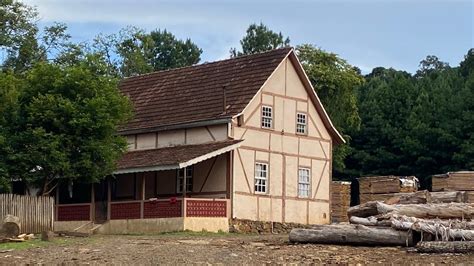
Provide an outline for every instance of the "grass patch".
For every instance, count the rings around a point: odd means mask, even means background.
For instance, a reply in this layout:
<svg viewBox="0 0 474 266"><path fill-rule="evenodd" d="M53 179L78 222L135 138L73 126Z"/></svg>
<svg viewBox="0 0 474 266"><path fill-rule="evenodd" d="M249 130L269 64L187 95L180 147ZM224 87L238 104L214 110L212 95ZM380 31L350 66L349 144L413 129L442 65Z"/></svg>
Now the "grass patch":
<svg viewBox="0 0 474 266"><path fill-rule="evenodd" d="M30 240L23 242L14 242L0 243L0 250L10 250L8 249L17 250L21 250L30 248L46 246L52 243L46 241L42 241L38 239L32 239L34 240Z"/></svg>
<svg viewBox="0 0 474 266"><path fill-rule="evenodd" d="M35 239L29 240L22 242L16 242L0 243L0 250L22 250L32 248L41 247L45 247L51 245L65 245L77 243L77 242L86 240L86 241L90 242L94 241L90 238L70 238L58 237L56 238L55 238L51 241L42 241L39 239Z"/></svg>

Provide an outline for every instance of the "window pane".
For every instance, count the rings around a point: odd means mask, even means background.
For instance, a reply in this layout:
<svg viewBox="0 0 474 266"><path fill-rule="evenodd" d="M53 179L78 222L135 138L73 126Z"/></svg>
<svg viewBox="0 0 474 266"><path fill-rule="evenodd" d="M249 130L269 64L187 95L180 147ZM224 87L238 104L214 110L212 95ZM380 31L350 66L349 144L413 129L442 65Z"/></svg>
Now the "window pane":
<svg viewBox="0 0 474 266"><path fill-rule="evenodd" d="M266 193L267 189L267 179L268 171L267 173L268 166L267 164L261 163L256 163L255 166L255 189L254 187L255 192L257 192Z"/></svg>
<svg viewBox="0 0 474 266"><path fill-rule="evenodd" d="M262 115L261 126L265 128L271 128L272 126L272 108L267 106L262 106Z"/></svg>
<svg viewBox="0 0 474 266"><path fill-rule="evenodd" d="M305 168L300 168L298 172L298 195L301 197L309 197L310 195L310 170Z"/></svg>

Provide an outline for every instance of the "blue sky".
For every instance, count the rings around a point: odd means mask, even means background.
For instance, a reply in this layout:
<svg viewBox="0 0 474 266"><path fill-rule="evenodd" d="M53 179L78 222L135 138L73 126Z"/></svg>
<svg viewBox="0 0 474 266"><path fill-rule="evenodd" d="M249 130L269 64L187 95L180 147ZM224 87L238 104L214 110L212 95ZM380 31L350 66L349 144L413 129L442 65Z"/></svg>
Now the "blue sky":
<svg viewBox="0 0 474 266"><path fill-rule="evenodd" d="M180 38L190 38L203 49L202 62L227 58L231 47L237 47L249 24L262 22L272 29L290 37L292 45L304 43L312 43L324 49L338 54L367 74L373 67L382 66L415 72L420 61L427 55L433 54L453 66L458 65L469 48L474 47L474 0L331 0L298 0L294 1L268 0L164 0L24 0L25 3L37 6L41 19L40 23L44 26L55 21L67 23L75 41L88 41L99 33L113 33L130 24L149 30L166 28Z"/></svg>

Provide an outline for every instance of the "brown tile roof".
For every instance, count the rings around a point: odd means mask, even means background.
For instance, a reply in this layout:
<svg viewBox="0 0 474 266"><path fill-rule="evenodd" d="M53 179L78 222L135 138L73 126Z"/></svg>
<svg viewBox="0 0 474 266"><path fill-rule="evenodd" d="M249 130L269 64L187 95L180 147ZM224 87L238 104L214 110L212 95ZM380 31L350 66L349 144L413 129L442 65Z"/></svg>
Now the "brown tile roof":
<svg viewBox="0 0 474 266"><path fill-rule="evenodd" d="M134 118L120 130L122 133L179 124L232 117L242 111L285 57L289 54L292 48L282 48L266 52L193 66L152 73L124 79L119 86L120 90L131 99L134 107ZM223 113L223 86L226 86L226 99L227 111Z"/></svg>
<svg viewBox="0 0 474 266"><path fill-rule="evenodd" d="M121 159L117 162L118 167L116 172L123 173L119 170L156 167L170 167L167 169L173 169L180 164L186 163L194 159L201 157L202 160L208 159L201 156L209 155L211 157L211 153L216 152L212 155L216 156L227 151L232 146L241 142L241 140L228 140L192 145L183 145L153 149L133 151L130 151L123 155Z"/></svg>

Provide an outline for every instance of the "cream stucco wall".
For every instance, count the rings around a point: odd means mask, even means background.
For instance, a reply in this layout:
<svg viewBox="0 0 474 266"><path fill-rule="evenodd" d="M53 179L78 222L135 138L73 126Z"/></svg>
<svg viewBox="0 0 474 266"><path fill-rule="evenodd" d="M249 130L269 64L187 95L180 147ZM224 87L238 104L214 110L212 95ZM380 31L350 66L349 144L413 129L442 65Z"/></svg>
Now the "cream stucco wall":
<svg viewBox="0 0 474 266"><path fill-rule="evenodd" d="M230 136L235 138L244 140L241 147L234 153L233 168L233 181L232 185L233 197L232 215L235 218L268 221L319 224L329 223L329 208L330 204L329 187L331 176L332 143L331 138L312 102L291 61L286 59L276 70L261 90L243 112L243 125L237 126L237 120L233 121ZM254 192L254 173L255 162L264 162L269 164L268 191L263 194ZM310 169L310 197L306 198L298 197L298 169L301 167ZM261 109L262 105L273 107L273 129L261 129ZM296 134L296 116L298 112L305 113L307 117L307 135Z"/></svg>
<svg viewBox="0 0 474 266"><path fill-rule="evenodd" d="M197 197L205 197L226 198L227 179L227 166L228 154L223 154L218 156L217 156L193 165L194 169L193 178L193 194L189 193L188 196ZM141 181L141 176L145 174L145 195L147 199L157 196L154 193L156 192L158 196L167 196L177 194L177 170L166 170L164 171L137 173L137 181ZM133 174L129 174L127 178L133 181ZM139 193L141 183L136 186ZM204 193L201 195L197 195L197 193Z"/></svg>
<svg viewBox="0 0 474 266"><path fill-rule="evenodd" d="M174 130L161 131L150 133L134 134L126 136L129 150L136 150L160 148L179 145L188 145L206 143L214 141L220 141L227 140L228 136L228 124L222 124L220 125L216 125Z"/></svg>

